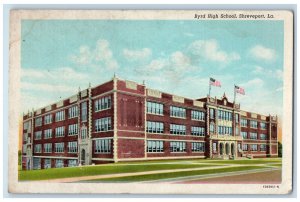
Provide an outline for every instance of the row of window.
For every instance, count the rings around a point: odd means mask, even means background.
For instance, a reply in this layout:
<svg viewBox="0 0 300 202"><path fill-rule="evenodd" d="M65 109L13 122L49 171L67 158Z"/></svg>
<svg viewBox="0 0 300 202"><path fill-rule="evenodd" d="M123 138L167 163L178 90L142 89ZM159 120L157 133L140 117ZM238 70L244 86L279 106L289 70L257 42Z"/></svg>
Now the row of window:
<svg viewBox="0 0 300 202"><path fill-rule="evenodd" d="M62 159L55 159L55 168L69 167L73 167L78 165L77 160L75 159L71 159L66 162L68 162L67 165L64 165L64 160ZM41 158L33 158L33 169L41 169ZM51 159L46 158L45 160L44 158L44 169L47 169L52 167L51 164Z"/></svg>
<svg viewBox="0 0 300 202"><path fill-rule="evenodd" d="M78 117L78 106L76 105L69 108L68 109L68 118L73 118ZM82 104L81 102L81 121L86 121L87 119L87 102L83 102ZM56 122L65 120L65 110L62 110L55 113L55 120ZM52 114L48 114L44 116L44 124L48 124L52 123ZM42 117L39 117L35 118L35 127L43 125L42 124Z"/></svg>
<svg viewBox="0 0 300 202"><path fill-rule="evenodd" d="M147 152L152 153L160 152L164 152L164 143L163 141L149 140L147 142ZM170 152L186 152L186 142L178 141L171 141L170 144ZM191 148L192 152L204 152L205 150L205 143L203 142L192 142L191 144Z"/></svg>
<svg viewBox="0 0 300 202"><path fill-rule="evenodd" d="M248 127L248 122L250 126L252 128L258 128L258 122L253 120L251 120L241 119L241 126L244 127ZM267 129L267 124L265 122L261 122L259 123L260 129L266 130L264 129Z"/></svg>
<svg viewBox="0 0 300 202"><path fill-rule="evenodd" d="M163 104L150 101L147 101L147 107L146 105L147 111L147 113L155 114L159 115L163 115L164 110L164 106ZM181 107L171 106L170 107L170 116L175 117L186 118L186 109ZM200 111L194 110L192 110L191 113L191 118L194 120L204 120L205 118L205 113Z"/></svg>
<svg viewBox="0 0 300 202"><path fill-rule="evenodd" d="M226 135L224 134L228 135L232 135L233 134L232 129L232 127L222 126L218 126L218 131L220 135Z"/></svg>
<svg viewBox="0 0 300 202"><path fill-rule="evenodd" d="M218 119L223 120L233 121L232 120L232 112L230 112L222 110L218 110Z"/></svg>
<svg viewBox="0 0 300 202"><path fill-rule="evenodd" d="M77 153L78 149L77 146L77 142L75 141L71 142L68 142L67 147L68 154L69 153ZM59 142L61 143L54 143L54 152L57 153L64 153L65 147L65 143L63 142ZM52 149L53 145L52 143L47 143L43 144L43 152L46 153L52 153ZM34 152L37 153L42 153L42 144L35 144L34 147Z"/></svg>
<svg viewBox="0 0 300 202"><path fill-rule="evenodd" d="M95 112L111 108L111 96L107 96L107 97L100 98L96 100L95 100L94 104L95 108Z"/></svg>
<svg viewBox="0 0 300 202"><path fill-rule="evenodd" d="M164 131L164 123L160 122L147 121L147 124L146 131L150 133L163 133ZM186 135L186 127L185 125L171 124L170 125L170 134ZM192 126L191 129L191 135L200 136L204 136L205 134L205 128L203 127L198 127Z"/></svg>
<svg viewBox="0 0 300 202"><path fill-rule="evenodd" d="M107 131L112 129L111 122L111 117L107 117L103 118L97 119L95 121L95 130L96 132L100 132Z"/></svg>
<svg viewBox="0 0 300 202"><path fill-rule="evenodd" d="M77 135L78 133L78 124L72 124L68 126L68 135L70 136ZM55 137L63 137L65 134L65 126L63 126L55 128ZM52 138L52 129L48 129L44 130L44 139L48 139ZM42 131L36 131L35 134L35 140L39 140L42 139Z"/></svg>
<svg viewBox="0 0 300 202"><path fill-rule="evenodd" d="M244 145L242 147L243 151L248 151L250 148L250 151L258 151L258 145L256 144L248 144L250 145L246 144L242 144ZM259 147L260 151L266 151L266 144L260 144Z"/></svg>
<svg viewBox="0 0 300 202"><path fill-rule="evenodd" d="M254 139L258 139L258 134L256 133L250 132L250 139ZM249 139L248 137L248 133L246 132L241 132L241 134L244 140L245 139ZM265 134L260 134L259 137L260 135L259 139L264 140L268 139L267 138L267 135Z"/></svg>

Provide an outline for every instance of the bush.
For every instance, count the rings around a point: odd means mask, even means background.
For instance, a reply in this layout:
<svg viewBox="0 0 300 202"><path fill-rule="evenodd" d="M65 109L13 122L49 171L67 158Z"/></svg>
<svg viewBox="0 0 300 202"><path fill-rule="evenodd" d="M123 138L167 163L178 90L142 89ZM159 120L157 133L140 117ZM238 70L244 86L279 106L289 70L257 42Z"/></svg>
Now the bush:
<svg viewBox="0 0 300 202"><path fill-rule="evenodd" d="M278 157L282 157L282 143L280 142L278 142Z"/></svg>

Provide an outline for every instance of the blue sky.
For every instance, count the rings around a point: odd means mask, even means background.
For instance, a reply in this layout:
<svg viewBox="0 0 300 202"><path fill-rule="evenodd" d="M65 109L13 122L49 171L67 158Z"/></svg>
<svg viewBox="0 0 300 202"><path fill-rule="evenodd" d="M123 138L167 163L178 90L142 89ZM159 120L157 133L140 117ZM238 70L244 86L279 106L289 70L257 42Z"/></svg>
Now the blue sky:
<svg viewBox="0 0 300 202"><path fill-rule="evenodd" d="M133 80L140 83L145 80L147 87L195 99L206 96L208 92L208 82L210 76L222 82L222 88L212 88L211 95L219 97L225 92L229 99L233 101L233 88L234 84L244 87L246 92L246 96L238 95L237 100L245 110L250 110L266 114L270 113L282 115L283 57L283 21L236 21L162 20L40 20L22 20L21 65L22 70L21 81L22 111L26 112L29 109L42 107L72 95L78 91L78 87L87 88L90 81L93 86L99 84L112 78L114 71L120 78Z"/></svg>

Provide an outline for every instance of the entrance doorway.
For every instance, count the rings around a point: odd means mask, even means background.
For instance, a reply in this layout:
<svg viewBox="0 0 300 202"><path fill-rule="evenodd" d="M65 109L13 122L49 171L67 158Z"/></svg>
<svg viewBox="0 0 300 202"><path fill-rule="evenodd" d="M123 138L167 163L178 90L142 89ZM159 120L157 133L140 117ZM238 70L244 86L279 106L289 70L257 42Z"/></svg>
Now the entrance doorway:
<svg viewBox="0 0 300 202"><path fill-rule="evenodd" d="M223 143L220 143L220 152L219 150L221 156L222 155L224 154L224 147Z"/></svg>
<svg viewBox="0 0 300 202"><path fill-rule="evenodd" d="M226 155L229 155L230 153L230 148L229 143L226 143Z"/></svg>
<svg viewBox="0 0 300 202"><path fill-rule="evenodd" d="M86 153L84 148L83 150L82 148L81 153L81 165L85 165L85 153Z"/></svg>
<svg viewBox="0 0 300 202"><path fill-rule="evenodd" d="M234 156L235 154L235 147L233 142L231 145L231 155Z"/></svg>

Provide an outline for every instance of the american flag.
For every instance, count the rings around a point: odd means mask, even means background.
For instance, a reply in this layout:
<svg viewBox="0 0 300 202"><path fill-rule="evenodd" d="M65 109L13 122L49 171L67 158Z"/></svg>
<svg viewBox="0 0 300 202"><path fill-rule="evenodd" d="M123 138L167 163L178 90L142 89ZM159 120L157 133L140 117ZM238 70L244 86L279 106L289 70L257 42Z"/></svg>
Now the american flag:
<svg viewBox="0 0 300 202"><path fill-rule="evenodd" d="M221 87L221 82L212 78L210 78L210 85L216 86L217 87Z"/></svg>
<svg viewBox="0 0 300 202"><path fill-rule="evenodd" d="M245 91L244 88L240 87L235 85L235 89L236 93L238 93L244 95L245 95Z"/></svg>

